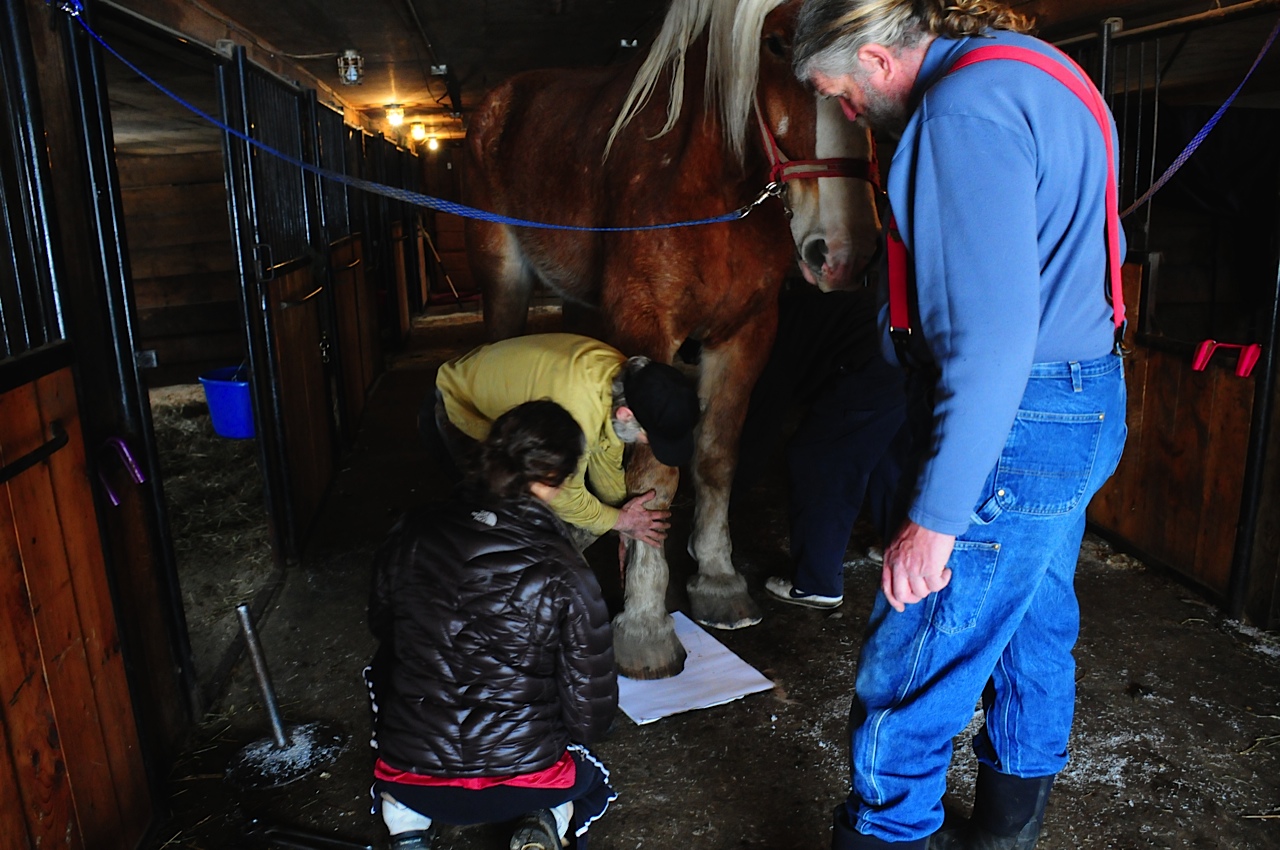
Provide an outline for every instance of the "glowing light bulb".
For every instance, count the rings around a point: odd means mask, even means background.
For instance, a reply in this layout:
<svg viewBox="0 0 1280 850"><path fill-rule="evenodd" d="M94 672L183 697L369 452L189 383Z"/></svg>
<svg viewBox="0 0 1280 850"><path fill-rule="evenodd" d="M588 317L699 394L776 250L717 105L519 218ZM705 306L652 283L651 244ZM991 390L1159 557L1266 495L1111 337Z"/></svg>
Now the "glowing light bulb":
<svg viewBox="0 0 1280 850"><path fill-rule="evenodd" d="M427 148L432 151L438 150L440 146L439 140L435 136L431 136L427 141Z"/></svg>
<svg viewBox="0 0 1280 850"><path fill-rule="evenodd" d="M398 104L388 104L385 108L385 117L389 124L394 127L398 127L404 123L404 110L402 106Z"/></svg>
<svg viewBox="0 0 1280 850"><path fill-rule="evenodd" d="M413 123L411 127L411 137L416 141L423 141L427 136L425 125L421 123Z"/></svg>

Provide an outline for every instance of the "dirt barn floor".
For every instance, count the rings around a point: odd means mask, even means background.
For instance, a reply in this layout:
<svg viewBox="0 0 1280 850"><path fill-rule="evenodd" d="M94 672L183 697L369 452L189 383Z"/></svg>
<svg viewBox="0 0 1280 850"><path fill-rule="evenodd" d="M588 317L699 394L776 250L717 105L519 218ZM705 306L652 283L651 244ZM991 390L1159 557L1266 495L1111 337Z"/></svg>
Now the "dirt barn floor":
<svg viewBox="0 0 1280 850"><path fill-rule="evenodd" d="M1056 784L1039 847L1045 850L1088 848L1280 848L1280 637L1226 619L1200 592L1089 537L1081 555L1077 584L1084 616L1078 651L1078 701L1071 762ZM295 828L351 843L313 846L386 846L385 829L369 813L369 714L361 673L374 648L365 624L366 591L372 552L401 510L447 493L441 478L417 443L414 417L438 362L479 342L482 334L473 312L419 320L413 338L376 385L354 450L344 461L302 563L287 566L281 583L264 578L263 560L244 550L257 594L260 638L286 723L325 722L344 731L347 745L335 762L296 782L274 790L242 792L224 781L223 771L240 748L271 736L252 668L244 659L219 676L200 671L215 698L168 780L172 815L149 849L266 847L247 826ZM620 714L613 735L594 749L611 768L619 798L590 832L594 850L645 848L816 850L829 847L831 808L848 791L847 722L860 640L878 581L878 568L864 558L867 540L857 533L848 550L846 602L836 613L798 609L765 599L764 578L787 569L786 480L778 458L732 518L736 561L765 610L760 626L714 636L776 683L773 690L639 727ZM227 619L242 592L231 579L186 572L182 582L201 624L222 617L221 625L192 628L197 657L214 669L226 653ZM682 487L668 551L674 562L669 607L687 608L684 582L693 566L684 549L692 514L692 492ZM508 834L498 827L445 828L436 846L445 850L500 850ZM957 739L948 804L966 810L975 766L965 734ZM619 601L615 548L608 539L588 552L612 605ZM256 532L236 527L237 540L260 547ZM553 312L541 318L537 329L556 329Z"/></svg>

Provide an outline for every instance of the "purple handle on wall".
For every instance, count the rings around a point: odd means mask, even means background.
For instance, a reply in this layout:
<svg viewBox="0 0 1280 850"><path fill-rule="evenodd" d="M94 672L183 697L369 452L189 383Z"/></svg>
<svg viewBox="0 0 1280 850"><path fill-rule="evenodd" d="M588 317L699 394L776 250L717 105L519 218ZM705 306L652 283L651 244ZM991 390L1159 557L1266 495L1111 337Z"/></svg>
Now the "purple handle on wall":
<svg viewBox="0 0 1280 850"><path fill-rule="evenodd" d="M146 477L139 466L123 438L119 437L110 437L105 440L102 449L113 448L135 484L145 483ZM119 497L111 486L103 469L100 464L98 472L100 481L112 505L119 506L120 501Z"/></svg>

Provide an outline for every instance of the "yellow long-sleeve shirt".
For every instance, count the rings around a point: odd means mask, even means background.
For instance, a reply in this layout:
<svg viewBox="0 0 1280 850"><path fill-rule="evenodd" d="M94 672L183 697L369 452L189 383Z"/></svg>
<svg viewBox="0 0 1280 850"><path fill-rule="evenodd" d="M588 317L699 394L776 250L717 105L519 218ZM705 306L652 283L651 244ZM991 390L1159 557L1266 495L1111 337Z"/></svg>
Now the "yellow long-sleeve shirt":
<svg viewBox="0 0 1280 850"><path fill-rule="evenodd" d="M586 436L586 449L577 469L550 505L565 522L601 535L615 526L626 491L623 461L624 445L612 428L612 381L627 358L621 352L595 339L571 334L544 334L519 337L485 345L442 365L435 384L441 393L449 421L476 441L485 439L495 418L523 402L547 398L561 405L574 417Z"/></svg>

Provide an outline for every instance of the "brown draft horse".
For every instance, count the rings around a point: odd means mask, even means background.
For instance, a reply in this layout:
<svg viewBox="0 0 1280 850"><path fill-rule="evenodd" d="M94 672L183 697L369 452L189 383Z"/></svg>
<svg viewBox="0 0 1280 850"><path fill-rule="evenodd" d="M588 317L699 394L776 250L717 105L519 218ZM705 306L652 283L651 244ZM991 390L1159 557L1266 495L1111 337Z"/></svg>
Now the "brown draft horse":
<svg viewBox="0 0 1280 850"><path fill-rule="evenodd" d="M688 586L693 619L715 628L755 625L761 617L731 559L728 501L746 403L774 340L778 289L798 256L804 276L824 289L846 288L872 259L877 244L873 151L868 131L846 121L835 102L818 99L792 76L790 43L799 0L675 0L642 64L602 69L533 71L516 76L490 93L469 124L464 190L466 203L511 217L578 226L634 226L714 217L750 203L772 179L788 179L782 203L770 198L740 221L674 229L602 233L533 229L468 219L466 234L472 267L483 289L486 329L493 340L522 333L535 280L575 301L598 308L606 339L624 352L670 362L686 338L702 342L698 385L703 407L693 468L697 509L689 549L699 566ZM685 655L666 608L667 564L662 550L628 540L624 611L614 620L615 652L620 671L633 678L663 678L681 671ZM649 507L667 506L676 491L678 471L655 462L650 451L639 446L626 471L630 493L657 492Z"/></svg>

